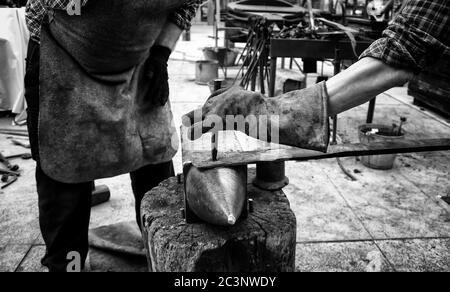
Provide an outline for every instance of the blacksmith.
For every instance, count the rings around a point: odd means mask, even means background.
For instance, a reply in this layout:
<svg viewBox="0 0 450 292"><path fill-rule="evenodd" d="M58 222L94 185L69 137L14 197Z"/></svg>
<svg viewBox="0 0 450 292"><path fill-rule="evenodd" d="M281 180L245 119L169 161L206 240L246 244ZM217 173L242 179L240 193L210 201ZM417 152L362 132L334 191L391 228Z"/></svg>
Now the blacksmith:
<svg viewBox="0 0 450 292"><path fill-rule="evenodd" d="M328 118L366 102L388 89L404 84L416 74L428 67L436 64L441 60L450 58L450 0L405 0L400 11L383 33L382 38L378 39L361 55L359 60L346 70L324 82L303 90L295 91L273 98L268 98L258 93L246 91L236 86L227 91L220 91L212 95L202 108L191 112L185 116L183 123L190 127L192 138L198 138L204 132L211 130L211 126L218 118L225 121L227 115L258 116L264 115L270 118L275 116L279 117L279 134L278 141L282 144L323 151L327 150L329 139L329 131Z"/></svg>
<svg viewBox="0 0 450 292"><path fill-rule="evenodd" d="M26 17L31 36L28 49L25 83L28 108L28 125L33 158L37 161L36 172L37 189L39 200L39 218L41 230L46 246L46 253L41 262L52 271L66 271L68 252L78 252L84 264L88 250L88 228L90 216L92 180L130 172L132 187L136 202L136 216L139 224L139 205L144 194L160 182L173 174L172 158L177 151L178 142L170 107L167 68L167 61L183 29L187 28L201 1L173 0L162 1L136 0L31 0L27 2Z"/></svg>

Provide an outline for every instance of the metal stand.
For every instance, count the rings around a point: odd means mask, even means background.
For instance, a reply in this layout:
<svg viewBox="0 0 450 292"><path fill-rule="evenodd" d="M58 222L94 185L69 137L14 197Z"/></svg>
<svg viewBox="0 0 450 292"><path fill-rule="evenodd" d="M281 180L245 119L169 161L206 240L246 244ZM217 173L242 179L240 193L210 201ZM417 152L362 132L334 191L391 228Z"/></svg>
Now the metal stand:
<svg viewBox="0 0 450 292"><path fill-rule="evenodd" d="M375 110L376 98L372 98L374 99L370 100L369 105L367 116L366 123L370 124L371 123L373 122L374 110Z"/></svg>
<svg viewBox="0 0 450 292"><path fill-rule="evenodd" d="M279 162L261 162L256 164L256 177L252 184L261 189L273 191L274 190L279 190L288 185L290 180L285 176L285 161Z"/></svg>

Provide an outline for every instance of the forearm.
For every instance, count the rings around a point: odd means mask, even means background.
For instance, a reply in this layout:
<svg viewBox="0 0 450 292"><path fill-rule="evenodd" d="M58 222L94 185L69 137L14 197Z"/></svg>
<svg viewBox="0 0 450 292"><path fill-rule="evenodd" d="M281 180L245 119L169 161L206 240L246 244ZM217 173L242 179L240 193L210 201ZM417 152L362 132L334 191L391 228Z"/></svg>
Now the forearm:
<svg viewBox="0 0 450 292"><path fill-rule="evenodd" d="M388 66L378 59L367 57L360 60L351 66L346 70L329 79L326 83L329 99L329 115L333 116L359 105L363 104L379 94L393 87L405 84L413 75L413 73L402 69L398 69Z"/></svg>
<svg viewBox="0 0 450 292"><path fill-rule="evenodd" d="M158 37L155 42L155 45L159 45L168 48L169 48L172 52L183 30L178 26L172 22L168 21L167 20L166 24L160 33Z"/></svg>

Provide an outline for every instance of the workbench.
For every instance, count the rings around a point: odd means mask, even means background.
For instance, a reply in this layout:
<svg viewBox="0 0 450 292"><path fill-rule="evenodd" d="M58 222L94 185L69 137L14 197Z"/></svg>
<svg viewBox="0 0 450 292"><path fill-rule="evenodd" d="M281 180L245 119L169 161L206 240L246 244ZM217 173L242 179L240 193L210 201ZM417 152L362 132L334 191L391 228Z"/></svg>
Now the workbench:
<svg viewBox="0 0 450 292"><path fill-rule="evenodd" d="M351 46L351 42L347 40L337 39L320 40L316 39L288 39L272 38L270 41L270 66L269 89L269 96L274 96L275 88L277 61L278 58L301 58L304 60L316 60L333 59L334 71L335 75L340 72L342 60L356 60L361 53L371 45L372 41L356 41L356 56ZM373 115L375 106L375 97L369 102L369 109L367 115L367 123L371 123L373 119ZM333 143L336 139L337 117L333 117ZM303 72L307 74L312 72Z"/></svg>

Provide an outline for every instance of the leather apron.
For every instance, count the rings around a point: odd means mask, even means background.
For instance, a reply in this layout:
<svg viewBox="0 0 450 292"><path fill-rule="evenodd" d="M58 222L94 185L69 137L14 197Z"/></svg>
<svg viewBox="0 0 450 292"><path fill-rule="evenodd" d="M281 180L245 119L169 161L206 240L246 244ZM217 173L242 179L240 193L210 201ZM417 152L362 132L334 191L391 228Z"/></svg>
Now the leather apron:
<svg viewBox="0 0 450 292"><path fill-rule="evenodd" d="M170 161L178 150L178 139L169 102L164 106L149 106L145 103L151 96L145 75L146 63L150 49L165 23L169 13L187 1L179 0L96 0L90 1L81 10L81 16L69 16L66 11L58 10L50 11L46 22L42 25L41 38L39 123L38 129L39 155L41 167L46 174L56 180L67 183L79 183L126 173L147 165Z"/></svg>

